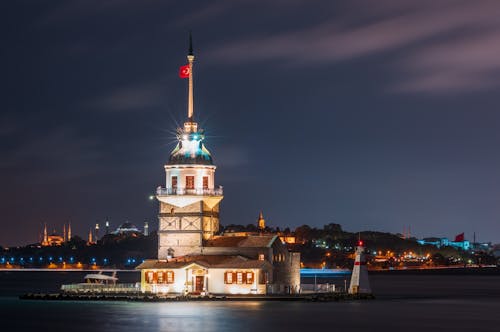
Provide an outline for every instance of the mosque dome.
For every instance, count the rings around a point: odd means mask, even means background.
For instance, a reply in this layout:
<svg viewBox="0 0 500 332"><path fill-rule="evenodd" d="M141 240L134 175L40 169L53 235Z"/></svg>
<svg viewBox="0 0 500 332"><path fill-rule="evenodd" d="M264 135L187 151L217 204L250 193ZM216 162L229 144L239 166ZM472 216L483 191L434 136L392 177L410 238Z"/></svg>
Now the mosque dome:
<svg viewBox="0 0 500 332"><path fill-rule="evenodd" d="M114 234L118 234L134 232L140 232L140 231L137 227L137 226L132 223L128 222L126 222L122 224L115 230Z"/></svg>

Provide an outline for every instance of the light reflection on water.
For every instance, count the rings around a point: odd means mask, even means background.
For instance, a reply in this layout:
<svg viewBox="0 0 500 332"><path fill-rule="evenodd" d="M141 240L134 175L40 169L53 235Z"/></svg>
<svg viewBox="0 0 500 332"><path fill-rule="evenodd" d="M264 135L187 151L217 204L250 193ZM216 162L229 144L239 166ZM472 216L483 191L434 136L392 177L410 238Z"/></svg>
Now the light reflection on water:
<svg viewBox="0 0 500 332"><path fill-rule="evenodd" d="M469 328L479 331L496 331L500 320L496 314L498 302L493 300L433 299L392 300L328 303L279 302L181 302L159 303L117 302L97 302L21 301L15 298L0 298L0 315L3 323L1 331L58 331L67 330L72 332L85 331L255 331L310 331L314 329L324 329L342 331L371 331L378 330L401 331L419 331L423 329L434 330L439 327L458 330Z"/></svg>
<svg viewBox="0 0 500 332"><path fill-rule="evenodd" d="M71 332L88 331L125 332L148 331L234 331L238 332L291 331L310 332L314 330L329 331L420 331L449 330L497 331L500 324L498 305L500 301L500 276L482 277L476 276L374 276L371 281L378 299L373 301L333 302L329 303L236 301L147 303L129 302L21 301L1 289L20 289L22 285L8 284L16 282L11 279L0 280L0 303L0 331L67 331Z"/></svg>

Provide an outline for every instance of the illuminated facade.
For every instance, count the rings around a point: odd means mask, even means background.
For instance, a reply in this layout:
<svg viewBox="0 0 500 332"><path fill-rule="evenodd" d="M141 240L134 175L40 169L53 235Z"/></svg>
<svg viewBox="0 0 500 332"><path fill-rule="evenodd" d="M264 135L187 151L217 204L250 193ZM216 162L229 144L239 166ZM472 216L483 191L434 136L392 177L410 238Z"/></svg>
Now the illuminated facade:
<svg viewBox="0 0 500 332"><path fill-rule="evenodd" d="M63 225L63 235L61 235L55 232L55 230L49 235L47 231L47 226L48 225L44 224L43 234L43 238L41 242L42 247L43 246L60 246L71 239L71 224L68 224L68 228L66 228L66 225Z"/></svg>
<svg viewBox="0 0 500 332"><path fill-rule="evenodd" d="M181 256L192 253L201 253L204 240L211 239L219 229L219 205L223 197L222 187L215 187L215 169L210 152L204 146L204 132L194 120L193 103L193 67L194 57L191 45L188 56L189 80L188 117L182 128L177 128L177 145L171 153L168 161L165 167L166 179L164 188L158 187L156 196L160 203L159 220L159 236L158 259L164 259Z"/></svg>
<svg viewBox="0 0 500 332"><path fill-rule="evenodd" d="M215 167L210 153L204 145L204 132L193 119L193 65L194 57L190 41L188 64L182 68L181 77L189 78L188 117L182 128L177 129L177 145L171 153L165 168L166 176L165 187L158 187L156 197L160 204L158 237L158 259L145 261L137 267L141 272L141 292L173 294L249 294L294 293L300 290L300 254L289 252L276 234L265 234L265 221L260 213L258 224L260 230L259 234L218 235L220 203L223 198L222 188L215 185Z"/></svg>

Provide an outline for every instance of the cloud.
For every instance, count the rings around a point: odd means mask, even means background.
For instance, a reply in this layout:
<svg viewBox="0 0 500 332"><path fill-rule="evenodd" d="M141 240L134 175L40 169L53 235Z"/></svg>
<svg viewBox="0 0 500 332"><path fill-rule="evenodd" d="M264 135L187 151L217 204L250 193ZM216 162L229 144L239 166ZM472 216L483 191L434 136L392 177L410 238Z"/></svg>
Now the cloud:
<svg viewBox="0 0 500 332"><path fill-rule="evenodd" d="M181 26L189 26L192 22L208 20L208 19L216 17L223 14L233 8L236 0L229 1L218 1L214 2L212 1L206 5L195 11L190 12L174 21L172 25Z"/></svg>
<svg viewBox="0 0 500 332"><path fill-rule="evenodd" d="M408 2L397 0L385 1L352 1L349 5L339 8L334 17L312 22L304 28L292 28L219 44L210 50L208 56L213 61L219 61L225 63L244 64L261 61L279 61L290 66L318 66L358 58L383 55L387 56L386 65L397 70L401 75L400 80L391 87L392 91L419 92L452 92L482 89L499 83L491 73L500 67L500 58L498 54L500 35L500 3L496 1L430 1Z"/></svg>
<svg viewBox="0 0 500 332"><path fill-rule="evenodd" d="M2 176L9 180L13 177L20 177L31 180L29 182L37 183L41 181L46 181L47 183L63 181L71 178L84 176L94 171L101 157L98 146L98 142L91 139L79 136L73 129L66 127L60 127L47 132L43 136L35 135L25 137L23 141L16 143L15 148L5 152L0 164L0 168L2 171Z"/></svg>
<svg viewBox="0 0 500 332"><path fill-rule="evenodd" d="M485 35L451 41L437 45L430 46L417 52L401 62L401 68L408 71L407 79L400 84L394 87L395 91L411 92L412 91L434 93L448 92L475 91L493 88L499 83L497 79L500 68L500 45L498 41L500 37L500 31L492 31Z"/></svg>
<svg viewBox="0 0 500 332"><path fill-rule="evenodd" d="M160 105L165 94L164 87L160 85L150 84L144 85L122 87L118 88L104 95L98 97L85 104L90 107L100 109L107 111L139 111Z"/></svg>
<svg viewBox="0 0 500 332"><path fill-rule="evenodd" d="M102 14L112 13L116 15L117 12L133 10L136 11L145 8L150 8L152 4L157 4L159 0L143 0L139 1L131 0L69 0L63 2L46 13L40 18L39 23L42 25L74 20L79 18L82 19Z"/></svg>

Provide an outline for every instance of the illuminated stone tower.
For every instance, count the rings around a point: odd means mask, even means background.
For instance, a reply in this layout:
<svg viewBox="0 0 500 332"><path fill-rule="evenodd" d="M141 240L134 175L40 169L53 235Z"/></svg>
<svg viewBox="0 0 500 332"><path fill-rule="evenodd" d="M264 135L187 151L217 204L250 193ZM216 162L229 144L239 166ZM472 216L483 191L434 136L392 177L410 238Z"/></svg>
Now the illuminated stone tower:
<svg viewBox="0 0 500 332"><path fill-rule="evenodd" d="M166 178L165 188L158 187L156 196L160 204L159 219L159 230L158 259L164 259L192 254L200 254L203 250L203 241L211 239L219 229L219 204L223 197L222 187L216 188L214 178L216 167L213 163L210 153L203 144L204 132L194 120L193 93L193 68L194 56L190 37L189 44L188 65L181 68L181 77L188 78L188 117L182 128L177 128L177 145L171 153L168 161L165 166Z"/></svg>

